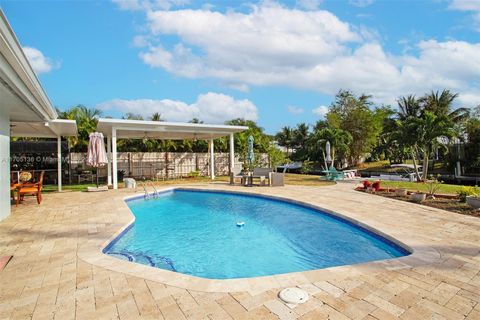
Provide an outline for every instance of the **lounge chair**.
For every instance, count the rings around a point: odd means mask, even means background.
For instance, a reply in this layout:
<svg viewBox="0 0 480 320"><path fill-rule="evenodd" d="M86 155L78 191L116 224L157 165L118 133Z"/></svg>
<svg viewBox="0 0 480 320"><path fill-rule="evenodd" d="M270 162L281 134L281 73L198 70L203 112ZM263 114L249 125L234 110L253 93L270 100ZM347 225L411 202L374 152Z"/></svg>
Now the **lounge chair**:
<svg viewBox="0 0 480 320"><path fill-rule="evenodd" d="M43 187L43 183L44 171L41 171L38 181L34 183L26 183L21 185L18 189L17 193L16 206L21 202L19 201L23 201L25 195L35 195L37 199L37 203L40 204L42 200L42 197L41 192Z"/></svg>
<svg viewBox="0 0 480 320"><path fill-rule="evenodd" d="M341 171L337 171L335 167L331 167L327 170L323 171L325 174L325 180L334 181L343 180L344 178L344 173Z"/></svg>

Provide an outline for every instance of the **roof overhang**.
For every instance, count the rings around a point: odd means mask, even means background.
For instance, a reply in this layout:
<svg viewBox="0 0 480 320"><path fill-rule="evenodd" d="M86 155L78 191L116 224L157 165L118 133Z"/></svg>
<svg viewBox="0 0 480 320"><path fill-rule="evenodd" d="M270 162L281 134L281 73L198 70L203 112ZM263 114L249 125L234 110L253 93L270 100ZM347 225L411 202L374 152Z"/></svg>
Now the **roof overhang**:
<svg viewBox="0 0 480 320"><path fill-rule="evenodd" d="M77 136L77 126L75 120L56 119L48 122L11 122L11 137L26 137L49 138L56 138L60 136Z"/></svg>
<svg viewBox="0 0 480 320"><path fill-rule="evenodd" d="M115 128L117 138L141 139L146 138L165 140L179 140L190 139L205 140L214 139L230 135L230 134L243 131L249 128L245 126L216 125L191 123L169 122L118 119L100 118L97 125L97 131L102 133L106 136L112 136L112 132Z"/></svg>
<svg viewBox="0 0 480 320"><path fill-rule="evenodd" d="M0 107L7 110L11 121L49 121L58 117L56 110L52 105L31 66L16 36L8 22L2 10L0 8Z"/></svg>

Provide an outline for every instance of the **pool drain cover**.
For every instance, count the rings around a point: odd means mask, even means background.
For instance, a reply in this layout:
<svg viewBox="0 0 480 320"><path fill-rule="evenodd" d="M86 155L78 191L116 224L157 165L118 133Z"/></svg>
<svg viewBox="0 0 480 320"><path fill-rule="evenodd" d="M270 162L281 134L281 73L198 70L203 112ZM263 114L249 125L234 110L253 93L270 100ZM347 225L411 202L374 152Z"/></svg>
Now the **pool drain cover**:
<svg viewBox="0 0 480 320"><path fill-rule="evenodd" d="M309 298L309 296L307 292L303 290L296 287L289 287L291 288L287 288L280 291L279 296L280 299L289 304L301 304L306 302Z"/></svg>

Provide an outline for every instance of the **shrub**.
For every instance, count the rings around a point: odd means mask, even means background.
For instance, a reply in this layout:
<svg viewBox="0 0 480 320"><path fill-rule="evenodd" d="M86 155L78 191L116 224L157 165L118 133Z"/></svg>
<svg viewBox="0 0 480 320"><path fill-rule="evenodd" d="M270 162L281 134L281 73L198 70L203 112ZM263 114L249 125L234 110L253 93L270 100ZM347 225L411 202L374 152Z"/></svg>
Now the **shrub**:
<svg viewBox="0 0 480 320"><path fill-rule="evenodd" d="M430 179L426 181L427 188L429 197L430 197L433 199L435 199L435 195L440 188L440 187L443 182L438 180L438 176L430 176Z"/></svg>
<svg viewBox="0 0 480 320"><path fill-rule="evenodd" d="M313 168L312 163L314 162L307 160L303 162L301 169L301 173L303 174L307 174L311 172Z"/></svg>
<svg viewBox="0 0 480 320"><path fill-rule="evenodd" d="M477 187L467 186L463 186L460 191L457 192L457 194L461 202L466 202L467 195L468 196L476 196L480 195L480 189Z"/></svg>
<svg viewBox="0 0 480 320"><path fill-rule="evenodd" d="M192 178L196 178L200 176L200 171L190 171L190 174L189 172L188 177Z"/></svg>

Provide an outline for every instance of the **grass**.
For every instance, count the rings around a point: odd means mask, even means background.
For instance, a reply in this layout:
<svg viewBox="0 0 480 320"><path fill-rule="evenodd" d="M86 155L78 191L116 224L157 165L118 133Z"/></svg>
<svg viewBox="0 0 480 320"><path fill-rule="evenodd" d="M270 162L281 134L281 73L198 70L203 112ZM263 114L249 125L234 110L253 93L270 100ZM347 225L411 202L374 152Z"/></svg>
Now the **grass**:
<svg viewBox="0 0 480 320"><path fill-rule="evenodd" d="M97 185L93 184L89 183L91 184L86 184L66 185L62 185L62 190L65 191L84 191L88 188L86 187L95 186ZM47 193L56 192L58 189L57 185L44 185L42 191L43 193Z"/></svg>
<svg viewBox="0 0 480 320"><path fill-rule="evenodd" d="M320 186L332 185L336 183L327 181L322 181L319 176L310 175L294 174L290 174L286 173L285 176L285 184L290 185ZM156 186L171 185L185 184L200 183L208 183L212 180L208 177L197 177L195 178L186 178L178 179L153 181ZM62 186L62 190L66 192L85 191L89 187L93 187L97 185L89 183L87 184L65 185ZM58 190L56 185L45 185L43 188L43 192L46 193L56 192ZM217 176L214 182L229 182L229 176ZM119 187L123 187L123 183L119 183ZM142 188L138 184L137 187Z"/></svg>
<svg viewBox="0 0 480 320"><path fill-rule="evenodd" d="M286 173L285 176L285 184L290 185L295 185L316 186L323 186L334 185L335 183L336 182L329 181L325 181L320 179L320 176L313 175L293 174Z"/></svg>
<svg viewBox="0 0 480 320"><path fill-rule="evenodd" d="M398 168L391 168L389 160L383 160L381 161L369 162L365 162L359 165L354 168L360 171L364 171L389 173L398 171L402 170ZM448 170L444 166L444 164L440 162L435 162L434 165L433 170L431 169L429 170L429 174L437 174L448 173ZM414 160L405 160L404 164L412 165ZM420 160L417 164L419 166L423 165Z"/></svg>
<svg viewBox="0 0 480 320"><path fill-rule="evenodd" d="M381 181L381 188L387 188L385 187L396 189L400 188L404 188L410 191L417 192L428 192L428 186L426 183L418 182L420 183L414 182L390 181ZM460 191L463 186L464 185L441 184L437 192L441 194L455 194Z"/></svg>

